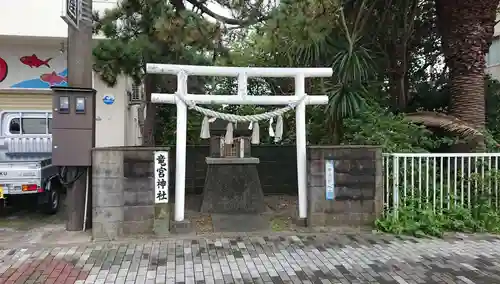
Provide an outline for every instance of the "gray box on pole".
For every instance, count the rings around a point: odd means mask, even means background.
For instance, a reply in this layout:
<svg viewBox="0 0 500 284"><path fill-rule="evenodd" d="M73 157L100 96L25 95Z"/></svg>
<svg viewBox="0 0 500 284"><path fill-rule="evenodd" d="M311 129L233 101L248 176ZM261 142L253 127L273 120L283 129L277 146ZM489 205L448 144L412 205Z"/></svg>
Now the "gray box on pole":
<svg viewBox="0 0 500 284"><path fill-rule="evenodd" d="M53 87L53 108L52 131L53 140L52 159L53 164L57 166L91 166L91 151L95 144L95 98L96 90L89 88Z"/></svg>

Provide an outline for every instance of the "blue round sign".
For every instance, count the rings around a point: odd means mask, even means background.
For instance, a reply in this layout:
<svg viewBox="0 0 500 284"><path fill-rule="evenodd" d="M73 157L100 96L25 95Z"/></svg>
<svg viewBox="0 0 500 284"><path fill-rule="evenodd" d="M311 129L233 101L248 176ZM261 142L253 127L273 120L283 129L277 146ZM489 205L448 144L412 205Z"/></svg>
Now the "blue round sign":
<svg viewBox="0 0 500 284"><path fill-rule="evenodd" d="M114 103L115 99L116 98L112 95L105 95L103 98L103 100L104 104L108 105L112 105Z"/></svg>

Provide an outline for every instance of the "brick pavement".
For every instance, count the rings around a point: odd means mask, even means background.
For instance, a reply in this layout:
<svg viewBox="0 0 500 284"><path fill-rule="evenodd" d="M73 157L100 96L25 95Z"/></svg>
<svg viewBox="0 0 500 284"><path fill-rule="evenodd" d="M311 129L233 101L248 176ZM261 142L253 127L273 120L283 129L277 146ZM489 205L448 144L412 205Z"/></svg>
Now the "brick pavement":
<svg viewBox="0 0 500 284"><path fill-rule="evenodd" d="M36 247L15 248L0 250L0 283L152 283L216 284L231 283L304 283L308 284L353 283L500 283L500 238L488 236L467 236L447 240L402 238L376 235L331 235L322 235L216 238L180 239L127 243L88 244L78 246Z"/></svg>

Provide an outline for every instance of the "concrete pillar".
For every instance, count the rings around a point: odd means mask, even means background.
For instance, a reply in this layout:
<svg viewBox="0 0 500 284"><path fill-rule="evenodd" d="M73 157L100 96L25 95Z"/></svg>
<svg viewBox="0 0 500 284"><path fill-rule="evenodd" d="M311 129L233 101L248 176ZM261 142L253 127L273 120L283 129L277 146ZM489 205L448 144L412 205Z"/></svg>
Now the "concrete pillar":
<svg viewBox="0 0 500 284"><path fill-rule="evenodd" d="M68 45L67 56L68 78L68 86L73 87L92 88L92 26L89 22L81 20L78 30L68 24ZM66 229L69 231L76 231L83 230L84 226L84 216L86 211L89 218L91 215L89 210L85 210L86 190L86 185L87 175L91 172L87 169L80 169L86 172L68 188L67 200L68 220L67 218ZM89 17L86 13L92 10L92 1L86 0L82 4L82 8L83 16ZM87 196L88 200L92 200L91 197ZM88 193L90 195L91 190L89 188ZM88 203L88 208L91 206Z"/></svg>

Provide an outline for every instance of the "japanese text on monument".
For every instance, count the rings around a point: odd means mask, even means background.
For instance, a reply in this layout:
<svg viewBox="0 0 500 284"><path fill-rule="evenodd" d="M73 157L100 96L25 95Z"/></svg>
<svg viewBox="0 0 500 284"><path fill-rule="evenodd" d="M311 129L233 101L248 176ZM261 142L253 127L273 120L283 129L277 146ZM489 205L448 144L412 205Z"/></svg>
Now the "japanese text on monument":
<svg viewBox="0 0 500 284"><path fill-rule="evenodd" d="M66 16L76 28L78 25L80 5L80 0L67 0L66 15Z"/></svg>
<svg viewBox="0 0 500 284"><path fill-rule="evenodd" d="M168 203L169 194L168 189L168 152L162 151L158 151L154 153L155 171L155 203Z"/></svg>

